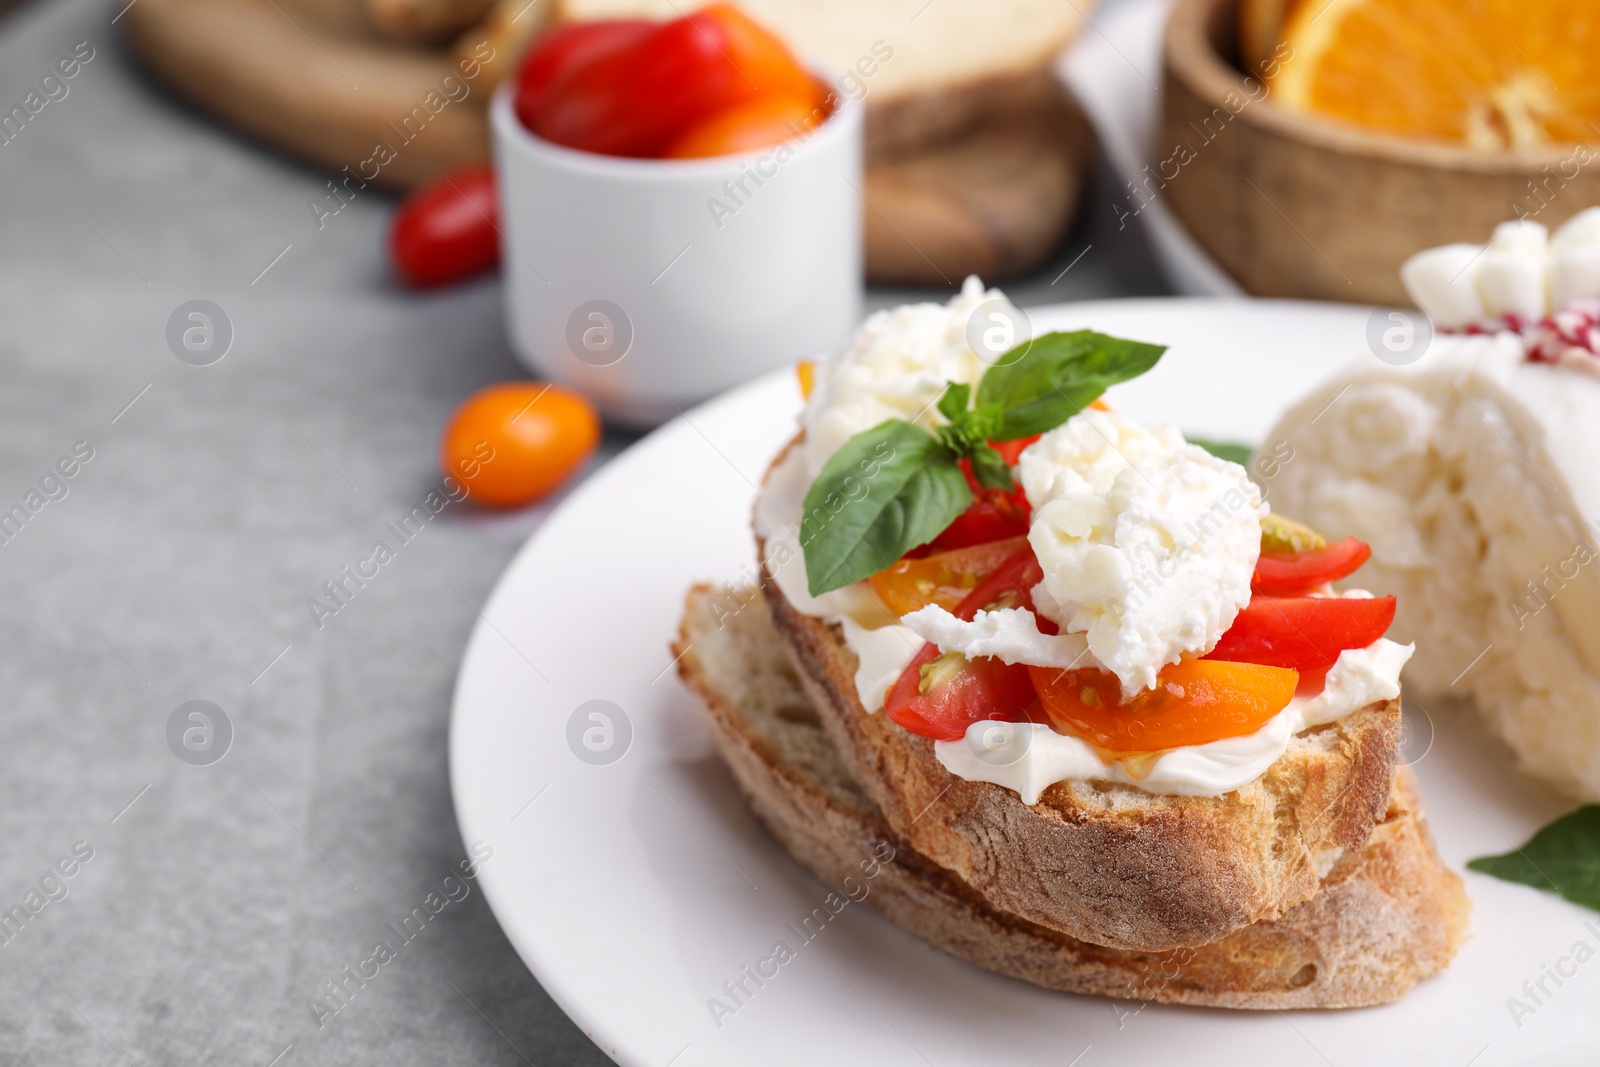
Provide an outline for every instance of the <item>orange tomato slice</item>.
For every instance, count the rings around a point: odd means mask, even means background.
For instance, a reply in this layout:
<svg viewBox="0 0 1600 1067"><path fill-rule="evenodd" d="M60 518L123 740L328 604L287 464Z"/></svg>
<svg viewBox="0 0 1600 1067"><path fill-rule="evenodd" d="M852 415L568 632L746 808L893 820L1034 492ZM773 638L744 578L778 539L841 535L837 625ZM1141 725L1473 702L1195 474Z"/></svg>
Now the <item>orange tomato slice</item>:
<svg viewBox="0 0 1600 1067"><path fill-rule="evenodd" d="M982 581L1028 544L1025 535L932 554L919 559L903 559L868 580L894 614L902 616L933 603L953 612Z"/></svg>
<svg viewBox="0 0 1600 1067"><path fill-rule="evenodd" d="M1295 694L1299 673L1291 669L1222 661L1186 660L1161 670L1157 686L1122 704L1120 683L1113 674L1093 669L1070 671L1030 666L1028 670L1046 713L1057 730L1080 738L1106 751L1125 753L1158 751L1253 733L1286 706Z"/></svg>

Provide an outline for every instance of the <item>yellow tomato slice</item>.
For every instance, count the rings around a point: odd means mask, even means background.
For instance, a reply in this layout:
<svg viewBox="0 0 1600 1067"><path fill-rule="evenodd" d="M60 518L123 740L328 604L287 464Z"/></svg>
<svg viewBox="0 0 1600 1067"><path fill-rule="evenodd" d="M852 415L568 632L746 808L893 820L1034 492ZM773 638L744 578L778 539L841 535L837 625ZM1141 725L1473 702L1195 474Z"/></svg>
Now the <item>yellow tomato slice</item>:
<svg viewBox="0 0 1600 1067"><path fill-rule="evenodd" d="M1197 744L1253 733L1286 706L1295 693L1298 677L1296 670L1243 663L1189 659L1162 669L1157 686L1122 704L1120 684L1115 675L1094 669L1070 671L1030 666L1029 671L1041 703L1056 728L1110 752L1150 752Z"/></svg>
<svg viewBox="0 0 1600 1067"><path fill-rule="evenodd" d="M936 604L952 612L981 582L1028 543L1025 535L927 555L920 559L903 559L870 578L870 582L888 607L897 615L902 616L931 604Z"/></svg>

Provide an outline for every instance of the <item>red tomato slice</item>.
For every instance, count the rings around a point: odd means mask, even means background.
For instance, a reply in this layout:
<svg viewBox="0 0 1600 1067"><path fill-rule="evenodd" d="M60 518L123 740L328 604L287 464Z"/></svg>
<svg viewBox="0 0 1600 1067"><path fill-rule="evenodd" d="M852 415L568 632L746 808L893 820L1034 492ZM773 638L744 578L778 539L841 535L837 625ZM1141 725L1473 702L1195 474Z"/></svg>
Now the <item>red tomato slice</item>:
<svg viewBox="0 0 1600 1067"><path fill-rule="evenodd" d="M988 720L1017 721L1034 717L1035 692L1027 668L987 657L968 659L957 654L944 655L930 642L919 651L886 696L885 709L890 719L912 732L938 740L959 740L972 723ZM1031 608L1029 591L1043 576L1031 548L1025 545L971 592L952 613L969 622L979 610L1001 601Z"/></svg>
<svg viewBox="0 0 1600 1067"><path fill-rule="evenodd" d="M584 21L558 28L542 37L530 51L518 72L514 110L525 126L532 130L535 115L545 102L546 95L575 71L604 55L634 44L655 29L657 23L644 19Z"/></svg>
<svg viewBox="0 0 1600 1067"><path fill-rule="evenodd" d="M1002 489L974 488L974 502L928 545L932 552L942 552L1026 535L1029 527L1030 512L1020 491L1008 493Z"/></svg>
<svg viewBox="0 0 1600 1067"><path fill-rule="evenodd" d="M929 551L940 552L1025 535L1029 527L1031 508L1020 485L1011 491L982 487L972 474L969 460L963 459L961 465L974 497L974 503L928 545ZM1039 437L1035 436L1004 442L990 442L1009 466L1014 466L1021 451Z"/></svg>
<svg viewBox="0 0 1600 1067"><path fill-rule="evenodd" d="M1365 563L1372 553L1366 543L1352 537L1321 549L1291 554L1264 554L1259 557L1252 580L1252 592L1266 596L1285 597L1300 596L1313 591L1324 585L1348 576Z"/></svg>
<svg viewBox="0 0 1600 1067"><path fill-rule="evenodd" d="M476 164L453 170L416 190L405 199L395 214L390 237L390 255L400 277L409 285L420 288L450 284L494 268L499 263L498 203L494 173L488 164Z"/></svg>
<svg viewBox="0 0 1600 1067"><path fill-rule="evenodd" d="M691 127L711 115L767 95L800 95L816 92L814 82L779 40L729 4L714 4L686 17L659 24L643 37L581 65L548 92L525 120L534 133L558 144L595 153L646 158L658 157Z"/></svg>
<svg viewBox="0 0 1600 1067"><path fill-rule="evenodd" d="M1251 663L1290 668L1310 674L1324 672L1336 662L1340 651L1366 647L1384 635L1394 619L1396 604L1394 596L1367 598L1310 597L1283 598L1254 596L1206 659Z"/></svg>
<svg viewBox="0 0 1600 1067"><path fill-rule="evenodd" d="M898 724L922 736L945 741L960 740L972 723L990 720L1016 722L1028 718L1028 706L1037 700L1027 668L987 657L968 659L955 652L942 656L935 645L926 644L887 694L885 705L889 717Z"/></svg>

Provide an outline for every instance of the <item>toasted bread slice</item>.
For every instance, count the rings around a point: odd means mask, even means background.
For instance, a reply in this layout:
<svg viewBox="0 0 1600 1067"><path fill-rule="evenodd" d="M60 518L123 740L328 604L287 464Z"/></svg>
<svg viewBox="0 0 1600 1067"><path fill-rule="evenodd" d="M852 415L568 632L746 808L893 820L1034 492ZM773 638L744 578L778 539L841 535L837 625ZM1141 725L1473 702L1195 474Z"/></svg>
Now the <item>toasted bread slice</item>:
<svg viewBox="0 0 1600 1067"><path fill-rule="evenodd" d="M864 901L906 930L977 966L1052 989L1157 1002L1256 1009L1353 1007L1389 1002L1449 962L1465 931L1469 908L1458 877L1442 866L1433 848L1409 772L1401 770L1364 848L1343 853L1320 883L1320 892L1276 919L1244 927L1211 944L1159 952L1120 951L1078 940L996 909L959 876L927 858L892 828L847 771L759 598L740 594L743 609L730 615L709 586L690 590L677 644L679 673L706 708L714 742L758 817L797 860L830 885L848 887L863 858L893 848L894 856L875 876Z"/></svg>

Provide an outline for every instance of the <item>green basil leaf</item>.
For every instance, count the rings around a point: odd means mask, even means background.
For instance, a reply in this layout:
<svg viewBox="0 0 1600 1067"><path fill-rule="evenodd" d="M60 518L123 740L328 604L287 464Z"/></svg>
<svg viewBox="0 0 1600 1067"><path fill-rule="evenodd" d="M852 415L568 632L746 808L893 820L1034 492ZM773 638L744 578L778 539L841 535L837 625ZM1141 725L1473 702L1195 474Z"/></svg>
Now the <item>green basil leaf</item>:
<svg viewBox="0 0 1600 1067"><path fill-rule="evenodd" d="M1012 491L1014 486L1009 467L1000 453L990 446L986 444L973 451L970 458L973 474L982 487Z"/></svg>
<svg viewBox="0 0 1600 1067"><path fill-rule="evenodd" d="M1051 332L1016 347L985 373L977 389L977 405L997 404L1003 411L995 440L1011 440L1044 432L1059 426L1103 394L1107 387L1134 378L1153 368L1166 347L1115 338L1092 331Z"/></svg>
<svg viewBox="0 0 1600 1067"><path fill-rule="evenodd" d="M1237 443L1216 441L1185 435L1189 443L1200 447L1217 458L1236 463L1247 467L1253 451L1251 446Z"/></svg>
<svg viewBox="0 0 1600 1067"><path fill-rule="evenodd" d="M1466 865L1471 869L1508 881L1524 884L1555 893L1579 905L1600 911L1600 805L1586 805L1553 822L1541 830L1520 849L1504 854L1473 859Z"/></svg>
<svg viewBox="0 0 1600 1067"><path fill-rule="evenodd" d="M973 497L955 455L933 435L909 422L890 420L854 436L827 463L806 494L800 540L805 559L809 591L814 597L861 580L893 564L907 551L938 536L972 503Z"/></svg>
<svg viewBox="0 0 1600 1067"><path fill-rule="evenodd" d="M972 388L966 384L949 382L937 405L937 409L949 422L954 422L967 412Z"/></svg>

